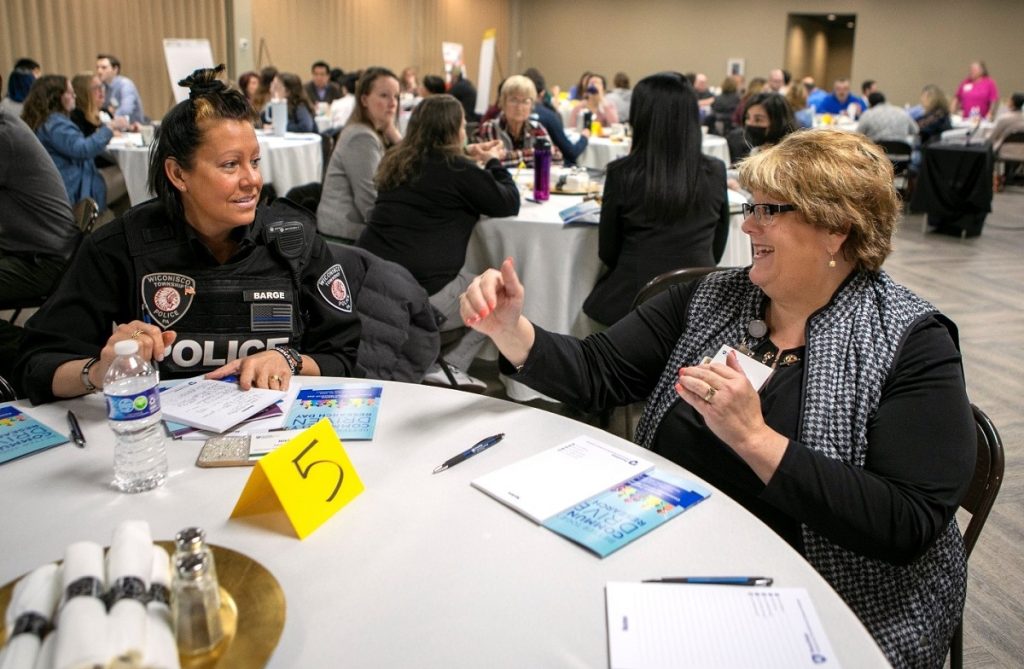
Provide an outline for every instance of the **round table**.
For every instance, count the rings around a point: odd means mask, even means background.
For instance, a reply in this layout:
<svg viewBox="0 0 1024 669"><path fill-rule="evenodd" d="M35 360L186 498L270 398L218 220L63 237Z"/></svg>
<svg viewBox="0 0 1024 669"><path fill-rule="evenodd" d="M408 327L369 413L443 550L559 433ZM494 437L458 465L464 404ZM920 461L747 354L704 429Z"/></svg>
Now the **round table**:
<svg viewBox="0 0 1024 669"><path fill-rule="evenodd" d="M886 666L882 654L860 622L821 576L779 536L721 492L602 560L469 486L476 477L584 434L655 462L658 467L694 479L683 469L622 439L556 414L483 396L410 384L384 382L375 439L344 445L366 490L302 542L266 518L228 519L252 468L195 468L199 442L168 442L169 478L163 488L132 496L111 489L113 440L101 395L26 409L34 417L66 433L65 411L75 409L88 443L84 449L61 446L0 466L4 503L0 526L5 548L0 564L0 583L9 582L45 562L61 559L67 544L84 539L106 544L118 523L130 519L147 520L155 540L167 540L187 525L205 528L209 542L238 551L263 564L279 581L287 604L283 634L267 666L278 667L607 667L608 661L604 584L676 575L756 574L774 577L775 586L806 588L841 664L850 667ZM430 472L439 464L485 436L504 431L504 442L436 476Z"/></svg>
<svg viewBox="0 0 1024 669"><path fill-rule="evenodd" d="M579 166L600 170L604 170L611 161L628 155L631 144L628 138L620 140L603 137L590 137L587 147L577 160ZM711 134L704 134L702 138L702 152L706 155L718 158L728 165L730 164L730 156L727 141L722 137ZM573 139L577 138L573 134Z"/></svg>
<svg viewBox="0 0 1024 669"><path fill-rule="evenodd" d="M287 133L283 138L258 129L256 133L261 149L260 170L266 184L272 183L279 196L296 186L321 181L323 160L321 135L313 133ZM149 165L149 147L142 146L141 135L137 133L124 133L110 141L107 151L122 171L131 204L135 205L155 197L148 187Z"/></svg>

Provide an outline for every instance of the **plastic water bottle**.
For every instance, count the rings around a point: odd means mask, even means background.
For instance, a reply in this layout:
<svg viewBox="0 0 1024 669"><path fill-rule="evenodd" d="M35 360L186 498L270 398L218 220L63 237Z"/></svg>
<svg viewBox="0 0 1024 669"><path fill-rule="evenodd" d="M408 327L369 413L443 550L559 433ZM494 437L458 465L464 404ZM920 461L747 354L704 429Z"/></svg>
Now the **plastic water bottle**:
<svg viewBox="0 0 1024 669"><path fill-rule="evenodd" d="M104 392L107 402L109 424L117 439L114 452L114 488L131 493L146 491L161 485L166 481L168 466L166 456L158 387L158 373L149 363L138 356L138 342L132 339L116 342L114 349L116 356L104 376Z"/></svg>
<svg viewBox="0 0 1024 669"><path fill-rule="evenodd" d="M538 201L545 201L549 200L550 194L550 173L552 157L551 146L547 139L539 136L535 141L533 157L534 159L534 199Z"/></svg>

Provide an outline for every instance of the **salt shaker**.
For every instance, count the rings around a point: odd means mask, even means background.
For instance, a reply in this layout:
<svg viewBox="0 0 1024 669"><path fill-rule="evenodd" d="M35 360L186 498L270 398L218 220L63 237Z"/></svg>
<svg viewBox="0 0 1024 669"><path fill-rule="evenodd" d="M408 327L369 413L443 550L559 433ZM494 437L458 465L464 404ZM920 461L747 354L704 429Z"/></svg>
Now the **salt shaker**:
<svg viewBox="0 0 1024 669"><path fill-rule="evenodd" d="M205 531L198 527L188 527L178 532L175 537L175 550L172 563L176 564L178 559L188 554L205 554L208 558L208 570L213 580L217 582L217 572L213 554L205 538Z"/></svg>
<svg viewBox="0 0 1024 669"><path fill-rule="evenodd" d="M219 615L220 604L219 587L215 576L211 574L209 556L203 552L184 555L178 558L175 565L171 612L179 652L183 655L194 655L210 651L222 640L224 634Z"/></svg>

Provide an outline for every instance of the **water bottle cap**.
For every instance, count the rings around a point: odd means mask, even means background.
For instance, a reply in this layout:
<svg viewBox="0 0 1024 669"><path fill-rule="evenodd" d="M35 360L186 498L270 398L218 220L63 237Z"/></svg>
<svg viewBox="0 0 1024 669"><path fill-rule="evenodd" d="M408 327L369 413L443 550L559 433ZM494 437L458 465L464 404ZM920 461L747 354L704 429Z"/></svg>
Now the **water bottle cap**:
<svg viewBox="0 0 1024 669"><path fill-rule="evenodd" d="M114 351L116 355L132 355L138 352L139 348L139 345L137 341L133 339L129 339L116 342L114 346Z"/></svg>

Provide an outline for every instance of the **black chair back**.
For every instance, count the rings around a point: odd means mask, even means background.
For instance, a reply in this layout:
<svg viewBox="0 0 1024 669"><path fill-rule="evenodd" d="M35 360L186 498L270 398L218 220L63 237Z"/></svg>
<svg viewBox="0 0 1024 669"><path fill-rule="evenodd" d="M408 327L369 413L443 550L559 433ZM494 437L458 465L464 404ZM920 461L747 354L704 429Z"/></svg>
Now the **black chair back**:
<svg viewBox="0 0 1024 669"><path fill-rule="evenodd" d="M666 272L654 278L639 290L633 301L631 309L634 309L644 302L674 285L690 283L699 279L713 272L731 268L715 267L694 267L692 268L682 268Z"/></svg>

